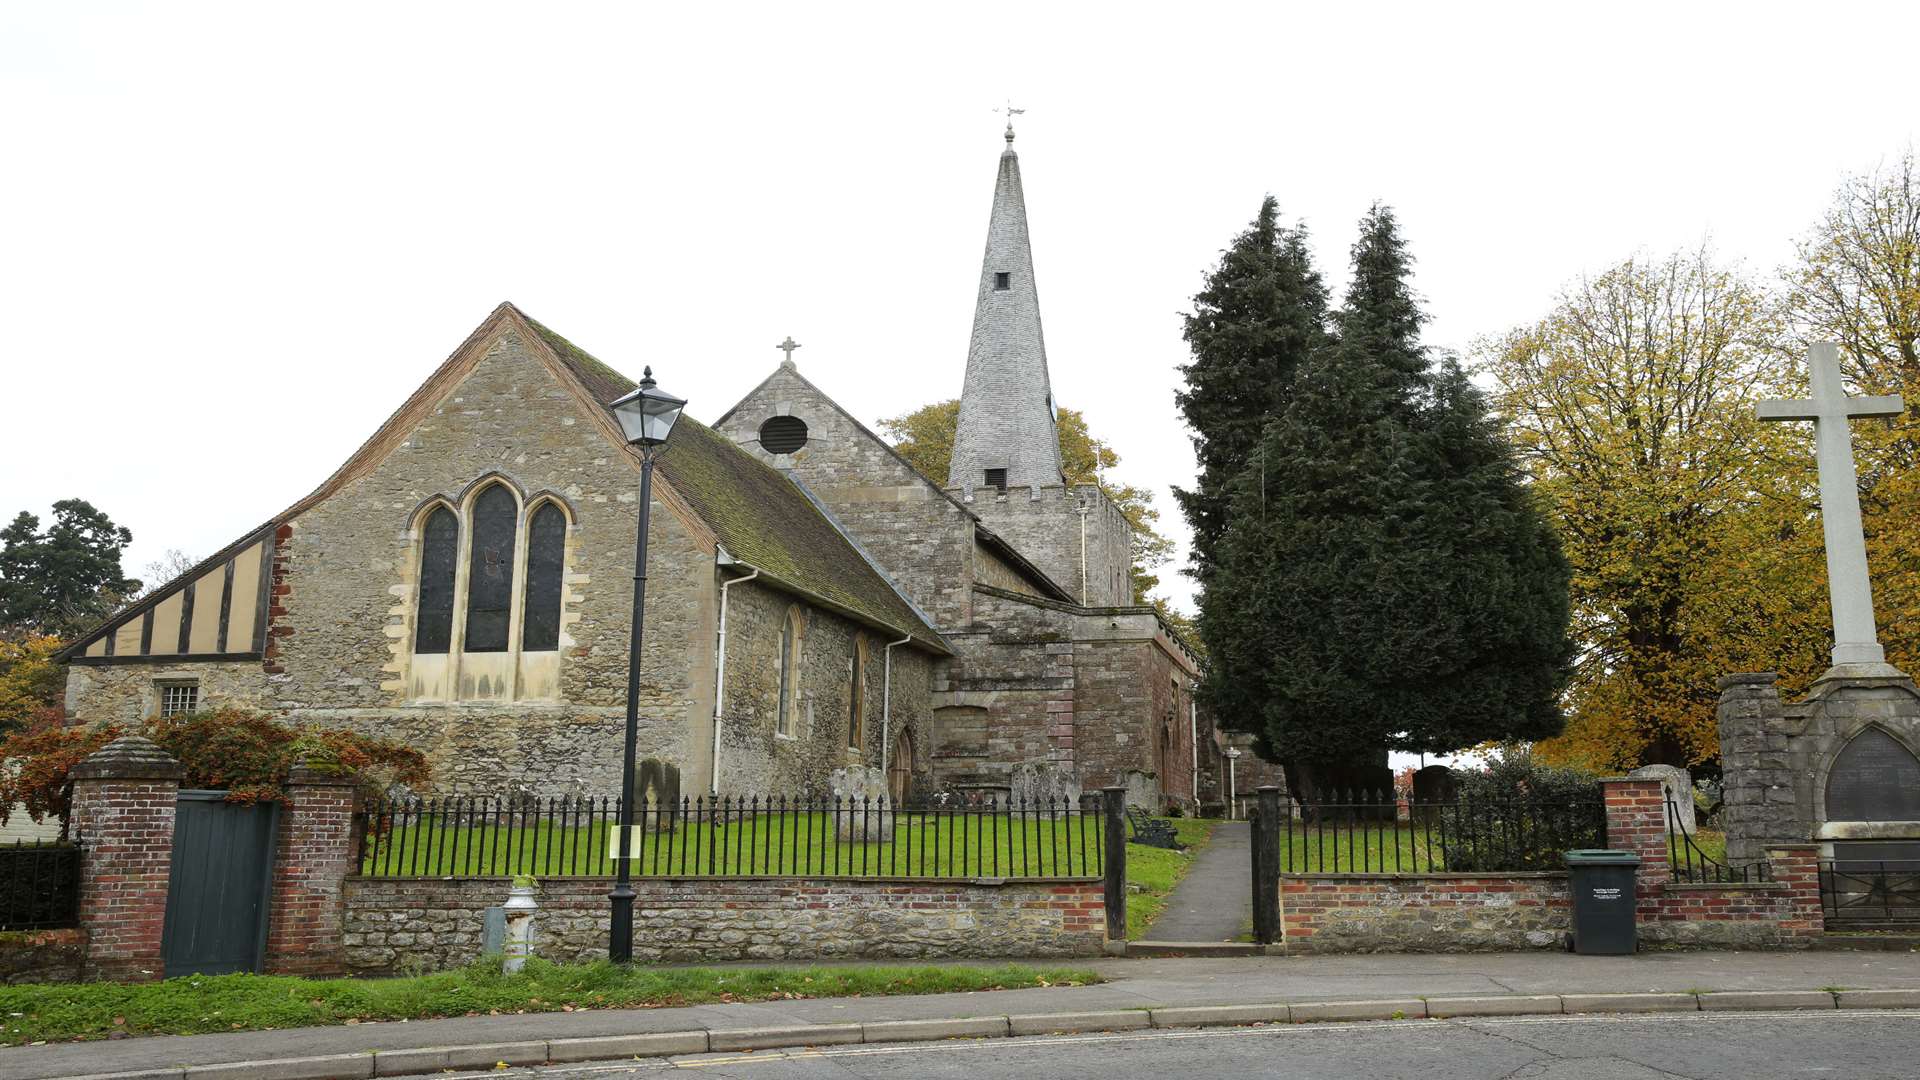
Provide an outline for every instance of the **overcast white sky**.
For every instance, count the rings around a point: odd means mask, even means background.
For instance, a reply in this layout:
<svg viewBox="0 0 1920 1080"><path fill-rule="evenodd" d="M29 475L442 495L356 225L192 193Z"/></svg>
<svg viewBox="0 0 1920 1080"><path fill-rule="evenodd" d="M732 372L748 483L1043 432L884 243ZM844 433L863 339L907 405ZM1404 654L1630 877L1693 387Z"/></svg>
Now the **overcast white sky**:
<svg viewBox="0 0 1920 1080"><path fill-rule="evenodd" d="M0 296L9 328L0 429L0 514L83 496L135 531L130 570L174 547L203 557L305 494L355 448L500 300L508 299L630 375L644 364L711 421L771 370L789 333L806 374L867 422L959 393L1005 100L1027 108L1019 139L1054 386L1123 457L1119 478L1156 490L1172 534L1186 536L1166 488L1191 478L1192 453L1171 398L1184 352L1178 316L1219 252L1270 191L1311 227L1327 275L1340 283L1353 224L1375 198L1399 208L1433 318L1430 342L1454 348L1542 315L1563 282L1629 255L1712 241L1763 273L1783 262L1843 176L1899 152L1916 131L1916 5L1607 4L1494 6L1338 4L983 5L139 4L0 4Z"/></svg>

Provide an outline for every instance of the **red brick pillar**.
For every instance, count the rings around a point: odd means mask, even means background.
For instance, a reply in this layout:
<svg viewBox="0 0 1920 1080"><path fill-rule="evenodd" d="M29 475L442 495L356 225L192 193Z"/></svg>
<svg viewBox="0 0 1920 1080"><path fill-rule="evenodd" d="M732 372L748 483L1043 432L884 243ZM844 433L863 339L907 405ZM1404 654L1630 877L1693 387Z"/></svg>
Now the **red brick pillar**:
<svg viewBox="0 0 1920 1080"><path fill-rule="evenodd" d="M1789 912L1779 926L1784 935L1802 939L1824 934L1825 920L1819 876L1819 846L1812 844L1777 844L1766 847L1772 879L1786 887Z"/></svg>
<svg viewBox="0 0 1920 1080"><path fill-rule="evenodd" d="M79 919L87 938L85 972L88 979L127 981L159 980L163 972L161 945L167 901L177 798L184 767L154 743L139 735L127 735L113 741L77 765L70 774L74 784L70 818L83 847Z"/></svg>
<svg viewBox="0 0 1920 1080"><path fill-rule="evenodd" d="M352 873L355 854L352 828L356 778L317 771L301 761L290 773L279 820L268 922L265 971L278 974L339 974L345 971L343 936L343 889L345 877Z"/></svg>
<svg viewBox="0 0 1920 1080"><path fill-rule="evenodd" d="M1664 895L1664 887L1671 878L1665 791L1659 779L1608 778L1603 781L1608 846L1613 849L1631 851L1640 857L1637 882L1637 907L1644 919L1656 911Z"/></svg>

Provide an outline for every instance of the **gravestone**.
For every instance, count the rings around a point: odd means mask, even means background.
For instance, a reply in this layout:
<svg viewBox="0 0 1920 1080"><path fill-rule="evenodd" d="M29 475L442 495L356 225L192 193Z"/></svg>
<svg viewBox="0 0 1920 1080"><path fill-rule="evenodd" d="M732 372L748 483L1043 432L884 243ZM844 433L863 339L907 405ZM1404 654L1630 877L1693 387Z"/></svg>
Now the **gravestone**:
<svg viewBox="0 0 1920 1080"><path fill-rule="evenodd" d="M1417 770L1412 776L1412 797L1415 804L1451 802L1456 798L1458 781L1452 769L1444 765L1434 764Z"/></svg>
<svg viewBox="0 0 1920 1080"><path fill-rule="evenodd" d="M1010 775L1011 799L1016 807L1031 809L1051 809L1055 815L1064 814L1069 809L1078 805L1082 792L1082 787L1072 774L1055 766L1038 763L1026 763L1014 767Z"/></svg>
<svg viewBox="0 0 1920 1080"><path fill-rule="evenodd" d="M1657 779L1661 781L1667 802L1673 809L1673 815L1669 820L1676 823L1691 836L1696 830L1695 806L1692 791L1692 779L1688 770L1665 764L1655 764L1636 769L1629 773L1629 777L1635 779Z"/></svg>
<svg viewBox="0 0 1920 1080"><path fill-rule="evenodd" d="M864 766L847 766L833 771L828 780L837 805L835 816L835 836L837 841L857 843L885 843L893 839L894 809L888 794L886 773L880 769Z"/></svg>
<svg viewBox="0 0 1920 1080"><path fill-rule="evenodd" d="M671 831L674 827L680 800L680 774L676 765L649 757L636 765L635 816L642 816L642 826L658 831Z"/></svg>

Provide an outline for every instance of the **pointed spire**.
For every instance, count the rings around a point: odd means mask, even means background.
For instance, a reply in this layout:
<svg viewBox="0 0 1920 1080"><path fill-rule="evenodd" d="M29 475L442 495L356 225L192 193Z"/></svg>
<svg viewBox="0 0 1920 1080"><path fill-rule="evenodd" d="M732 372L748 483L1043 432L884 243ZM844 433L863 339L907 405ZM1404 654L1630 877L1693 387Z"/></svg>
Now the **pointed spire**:
<svg viewBox="0 0 1920 1080"><path fill-rule="evenodd" d="M1010 116L1005 149L1000 157L948 485L974 489L993 480L1006 486L1036 486L1063 482L1055 415L1045 354L1019 166Z"/></svg>

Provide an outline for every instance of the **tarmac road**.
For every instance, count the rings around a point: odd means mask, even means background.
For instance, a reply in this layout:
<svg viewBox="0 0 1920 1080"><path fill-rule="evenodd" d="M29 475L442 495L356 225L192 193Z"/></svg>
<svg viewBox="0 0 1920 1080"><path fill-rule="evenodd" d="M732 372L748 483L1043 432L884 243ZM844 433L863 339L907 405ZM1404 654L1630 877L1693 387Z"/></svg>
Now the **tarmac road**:
<svg viewBox="0 0 1920 1080"><path fill-rule="evenodd" d="M1677 1077L1722 1080L1829 1077L1847 1080L1912 1080L1920 1075L1920 1010L1677 1014L1638 1017L1595 1015L1380 1022L1056 1036L701 1055L641 1063L558 1066L467 1074L505 1080L661 1080L669 1074L715 1080L975 1080L1008 1077L1072 1080L1178 1080L1185 1077L1326 1080L1658 1080Z"/></svg>

